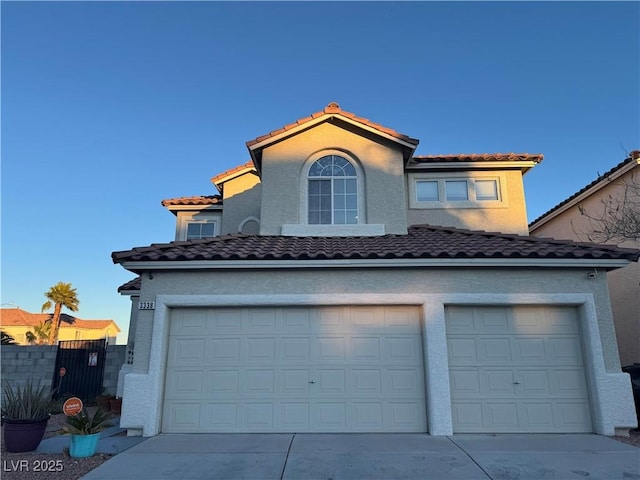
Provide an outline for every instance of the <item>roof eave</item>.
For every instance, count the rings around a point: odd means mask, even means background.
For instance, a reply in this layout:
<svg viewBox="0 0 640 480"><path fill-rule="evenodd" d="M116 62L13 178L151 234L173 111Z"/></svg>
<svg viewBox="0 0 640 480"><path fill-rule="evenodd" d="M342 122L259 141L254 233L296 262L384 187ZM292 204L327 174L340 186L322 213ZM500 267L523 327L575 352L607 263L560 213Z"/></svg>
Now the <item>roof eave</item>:
<svg viewBox="0 0 640 480"><path fill-rule="evenodd" d="M346 268L426 268L463 267L477 268L492 267L515 268L603 268L607 270L621 268L633 261L625 259L599 259L583 258L579 259L533 258L424 258L410 259L400 258L398 259L343 259L311 260L208 260L186 261L126 261L119 262L123 268L138 274L153 270L163 270L167 271L184 270L273 269Z"/></svg>
<svg viewBox="0 0 640 480"><path fill-rule="evenodd" d="M432 170L477 170L481 169L488 170L521 170L524 176L531 168L536 166L539 162L531 161L479 161L475 162L416 162L407 166L407 171Z"/></svg>

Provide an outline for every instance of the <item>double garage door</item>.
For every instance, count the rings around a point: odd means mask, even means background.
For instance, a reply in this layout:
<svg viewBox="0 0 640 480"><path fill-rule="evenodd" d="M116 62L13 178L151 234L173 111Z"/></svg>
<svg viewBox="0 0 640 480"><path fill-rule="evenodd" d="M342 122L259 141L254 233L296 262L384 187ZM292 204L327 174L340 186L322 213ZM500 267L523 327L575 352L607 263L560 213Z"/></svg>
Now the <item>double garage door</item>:
<svg viewBox="0 0 640 480"><path fill-rule="evenodd" d="M162 431L169 433L242 432L427 432L421 308L410 306L338 306L318 307L176 309L172 310L163 408ZM446 308L446 327L453 428L455 433L548 432L592 432L592 426L577 311L569 307L451 307Z"/></svg>
<svg viewBox="0 0 640 480"><path fill-rule="evenodd" d="M422 341L419 308L406 306L341 306L337 307L291 308L179 309L173 310L171 320L162 427L164 432L426 432L426 416Z"/></svg>

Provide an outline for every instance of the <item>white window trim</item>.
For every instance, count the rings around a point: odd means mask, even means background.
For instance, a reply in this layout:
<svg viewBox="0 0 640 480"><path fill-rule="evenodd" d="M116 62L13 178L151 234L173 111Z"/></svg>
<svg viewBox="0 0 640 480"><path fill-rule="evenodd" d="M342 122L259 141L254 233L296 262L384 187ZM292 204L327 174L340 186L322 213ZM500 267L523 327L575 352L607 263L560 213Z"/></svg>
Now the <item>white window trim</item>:
<svg viewBox="0 0 640 480"><path fill-rule="evenodd" d="M325 156L334 155L342 157L355 167L357 179L357 212L358 223L354 224L345 224L345 226L350 226L366 224L366 214L364 189L365 185L364 172L360 164L353 155L343 151L334 149L327 149L318 152L310 156L305 162L302 168L300 178L300 196L299 221L300 225L312 225L308 223L308 191L309 171L311 167L316 161ZM313 224L313 227L322 226Z"/></svg>
<svg viewBox="0 0 640 480"><path fill-rule="evenodd" d="M409 175L408 179L409 201L409 207L413 209L444 209L507 208L508 206L506 174L498 172L473 172L473 174L462 174L459 172L443 172L438 174L414 173ZM475 200L474 180L495 180L497 185L498 195L498 200ZM466 181L469 195L469 200L463 201L450 201L446 200L445 181ZM418 181L438 181L439 201L417 201L417 190L416 186Z"/></svg>
<svg viewBox="0 0 640 480"><path fill-rule="evenodd" d="M219 228L218 221L213 219L204 219L200 220L200 219L196 220L192 219L185 219L183 223L183 227L181 230L181 236L180 240L187 240L187 232L189 224L213 224L214 226L213 236L219 236Z"/></svg>

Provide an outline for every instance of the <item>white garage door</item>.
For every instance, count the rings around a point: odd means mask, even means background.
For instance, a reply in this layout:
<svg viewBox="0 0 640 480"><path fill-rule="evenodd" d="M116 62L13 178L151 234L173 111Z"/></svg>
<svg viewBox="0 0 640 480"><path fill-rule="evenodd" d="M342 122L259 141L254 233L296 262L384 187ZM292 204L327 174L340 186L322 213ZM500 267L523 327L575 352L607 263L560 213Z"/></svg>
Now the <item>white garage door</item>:
<svg viewBox="0 0 640 480"><path fill-rule="evenodd" d="M426 411L422 346L419 308L404 306L340 306L308 308L259 308L177 309L172 311L164 398L162 432L202 432L426 432Z"/></svg>
<svg viewBox="0 0 640 480"><path fill-rule="evenodd" d="M593 432L582 353L579 324L576 309L568 307L447 307L447 333L454 433L553 432Z"/></svg>

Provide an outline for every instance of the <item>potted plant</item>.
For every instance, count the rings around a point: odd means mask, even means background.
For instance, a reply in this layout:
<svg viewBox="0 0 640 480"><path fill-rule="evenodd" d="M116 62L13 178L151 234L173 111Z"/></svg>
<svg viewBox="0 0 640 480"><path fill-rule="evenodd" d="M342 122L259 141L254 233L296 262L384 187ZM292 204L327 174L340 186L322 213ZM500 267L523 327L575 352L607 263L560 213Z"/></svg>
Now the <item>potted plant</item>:
<svg viewBox="0 0 640 480"><path fill-rule="evenodd" d="M77 415L67 417L67 422L63 429L71 434L69 453L71 457L78 458L90 457L95 454L101 431L109 426L110 413L100 408L96 408L95 412L91 416L84 407Z"/></svg>
<svg viewBox="0 0 640 480"><path fill-rule="evenodd" d="M4 441L6 450L10 452L28 452L36 449L43 438L50 415L49 411L51 404L51 393L48 388L44 386L37 387L30 381L23 386L18 384L14 387L10 384L6 384L4 388L4 397L1 410L4 429Z"/></svg>

